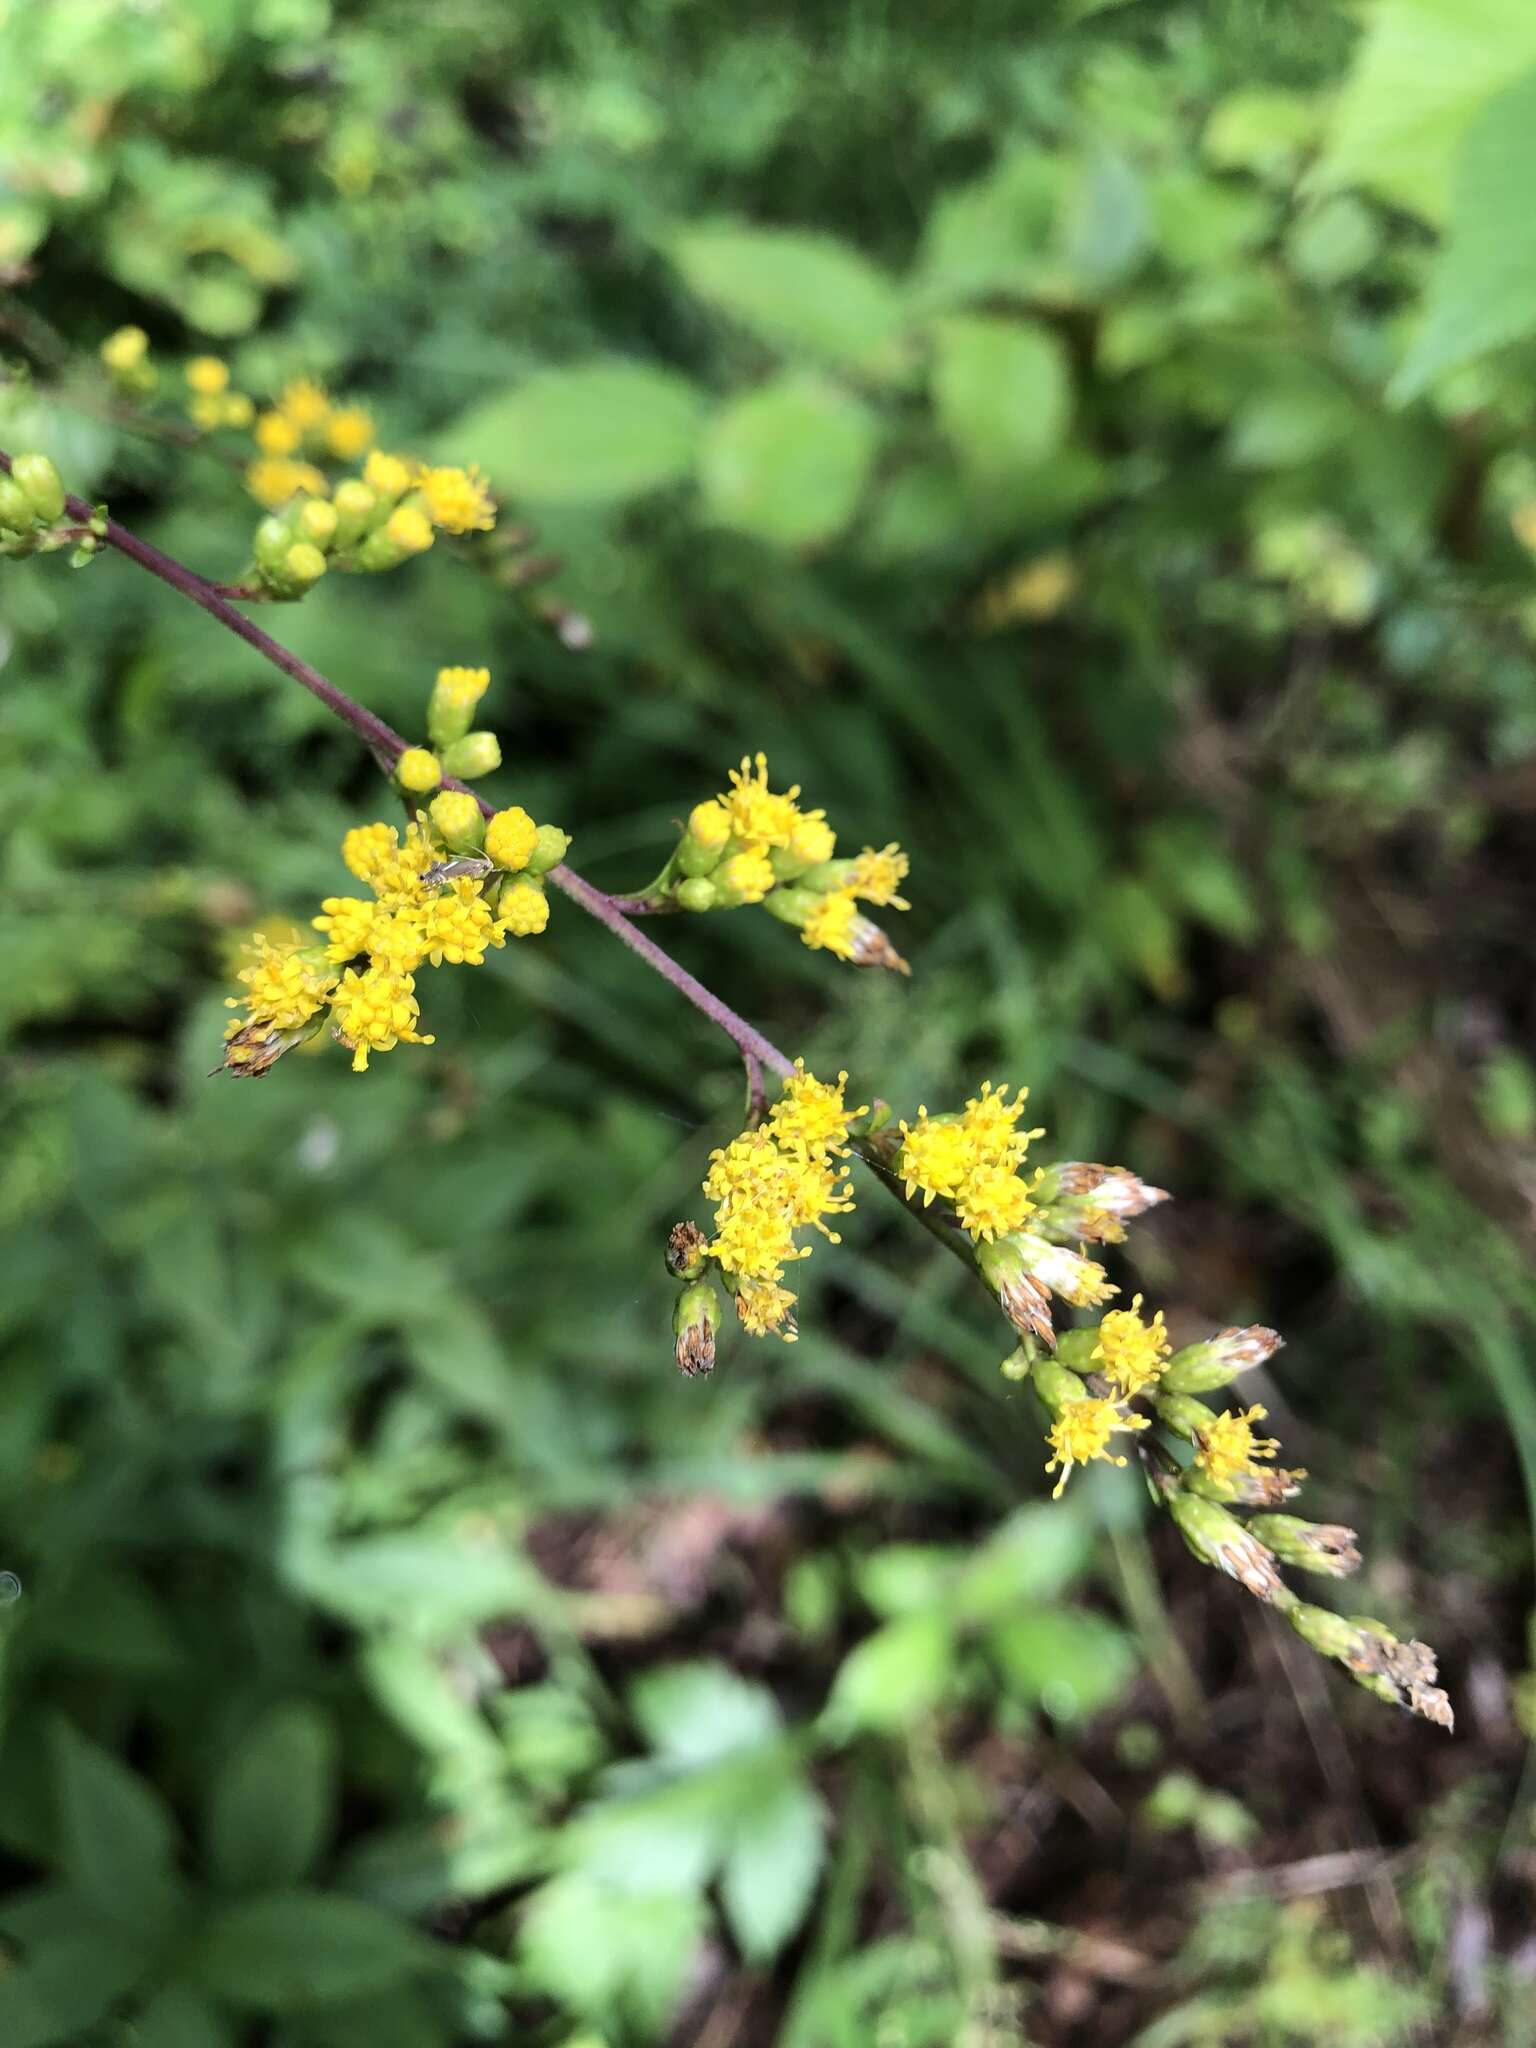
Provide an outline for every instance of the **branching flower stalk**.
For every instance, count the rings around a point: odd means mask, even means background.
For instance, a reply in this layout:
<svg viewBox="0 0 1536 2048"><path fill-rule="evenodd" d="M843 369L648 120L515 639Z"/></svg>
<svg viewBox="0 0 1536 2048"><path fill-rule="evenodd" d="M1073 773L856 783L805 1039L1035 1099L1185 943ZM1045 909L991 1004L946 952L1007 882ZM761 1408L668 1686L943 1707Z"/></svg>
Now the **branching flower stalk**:
<svg viewBox="0 0 1536 2048"><path fill-rule="evenodd" d="M1160 1312L1105 1307L1120 1292L1094 1253L1125 1240L1128 1225L1169 1198L1124 1167L1077 1161L1031 1164L1042 1129L1024 1125L1027 1090L986 1084L960 1108L896 1117L884 1102L848 1106L846 1073L824 1082L785 1054L637 928L629 911L719 912L759 907L810 945L857 966L909 970L860 902L903 910L907 859L895 844L840 861L825 813L802 807L798 788L774 792L762 754L743 760L723 794L697 802L658 880L634 899L606 895L565 863L568 835L514 805L498 809L466 785L501 762L494 734L469 727L490 679L484 670L442 669L426 701L424 739L413 744L252 623L216 585L68 494L46 456L0 454L0 556L74 548L77 564L111 548L189 599L311 694L358 735L406 803L407 826L361 825L347 835L342 858L369 894L326 897L310 945L260 946L242 974L244 1019L230 1025L223 1070L257 1076L327 1021L358 1071L399 1044L425 1043L414 978L424 966L481 965L489 949L544 931L547 884L584 910L722 1030L741 1054L747 1077L747 1127L713 1154L702 1191L713 1206L713 1231L679 1222L668 1241L677 1365L691 1377L711 1371L727 1304L747 1335L795 1340L798 1308L788 1277L854 1205L848 1161L855 1157L977 1277L1018 1340L1000 1368L1008 1381L1029 1382L1041 1405L1056 1496L1084 1464L1140 1462L1153 1501L1170 1515L1196 1559L1226 1574L1371 1693L1449 1729L1453 1716L1428 1646L1299 1598L1280 1567L1342 1579L1361 1564L1353 1532L1283 1512L1307 1475L1280 1466L1262 1405L1223 1410L1206 1402L1280 1349L1280 1335L1263 1327L1230 1328L1174 1352ZM331 499L297 486L258 531L257 564L271 595L300 596L312 564L299 550L352 552L336 566L385 570L430 542L433 527L471 534L494 523L494 501L476 472L439 470L372 451L365 467L369 528ZM268 461L295 463L322 435L333 453L360 453L372 426L302 383L255 423ZM187 369L198 422L229 416L228 378L211 358ZM1101 1312L1095 1324L1058 1330L1059 1305ZM119 376L139 376L143 357L127 344ZM275 479L255 463L252 490L272 496Z"/></svg>

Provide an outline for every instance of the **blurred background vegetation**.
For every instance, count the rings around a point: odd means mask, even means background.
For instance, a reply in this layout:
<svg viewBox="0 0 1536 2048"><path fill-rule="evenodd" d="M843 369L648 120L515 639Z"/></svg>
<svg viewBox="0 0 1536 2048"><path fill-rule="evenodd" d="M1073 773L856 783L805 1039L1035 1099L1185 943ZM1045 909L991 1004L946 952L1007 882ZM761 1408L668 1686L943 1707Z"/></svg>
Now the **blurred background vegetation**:
<svg viewBox="0 0 1536 2048"><path fill-rule="evenodd" d="M338 886L342 829L382 811L373 765L321 709L124 561L7 563L0 583L4 1140L0 1153L0 1592L0 2039L7 2048L446 2048L478 2040L554 2048L1513 2042L1536 2041L1535 1840L1521 1775L1536 1704L1530 1645L1536 1079L1530 1060L1536 709L1536 14L1524 0L1132 0L1123 5L526 0L14 0L0 7L0 434L211 575L237 575L255 515L228 465L126 428L95 351L125 321L169 363L213 349L258 393L309 374L371 407L385 444L484 463L510 509L500 537L262 615L277 635L408 731L439 664L490 664L507 765L492 789L572 828L582 870L614 889L646 882L685 810L758 746L857 844L899 836L913 851L912 985L840 969L757 917L670 923L661 936L779 1042L904 1108L1022 1079L1059 1155L1120 1160L1175 1191L1122 1268L1186 1337L1257 1319L1290 1342L1261 1392L1324 1510L1362 1531L1365 1606L1439 1646L1461 1723L1452 1740L1370 1701L1190 1563L1129 1474L1095 1470L1047 1509L1032 1399L998 1377L1001 1331L958 1269L873 1198L809 1270L798 1346L734 1345L706 1383L674 1373L660 1244L740 1113L740 1067L698 1017L565 904L545 940L433 985L432 1054L289 1060L259 1088L210 1083L239 942Z"/></svg>

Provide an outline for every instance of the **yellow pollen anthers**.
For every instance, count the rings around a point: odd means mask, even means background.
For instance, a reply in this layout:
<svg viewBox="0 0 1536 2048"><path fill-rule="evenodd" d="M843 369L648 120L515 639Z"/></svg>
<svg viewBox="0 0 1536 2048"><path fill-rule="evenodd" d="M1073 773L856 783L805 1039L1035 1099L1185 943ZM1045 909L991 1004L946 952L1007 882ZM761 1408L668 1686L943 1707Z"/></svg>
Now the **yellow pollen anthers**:
<svg viewBox="0 0 1536 2048"><path fill-rule="evenodd" d="M467 469L458 467L426 468L416 480L433 524L446 532L457 534L491 530L495 523L495 506L485 480L476 466Z"/></svg>
<svg viewBox="0 0 1536 2048"><path fill-rule="evenodd" d="M902 1147L896 1164L909 1200L921 1192L925 1208L939 1197L953 1204L962 1226L973 1238L987 1240L1017 1231L1035 1208L1029 1185L1019 1175L1031 1140L1043 1134L1040 1130L1019 1129L1028 1091L1020 1088L1010 1103L1006 1086L996 1091L988 1081L959 1115L934 1117L922 1106L915 1124L901 1121Z"/></svg>
<svg viewBox="0 0 1536 2048"><path fill-rule="evenodd" d="M353 1052L353 1072L366 1072L371 1052L392 1050L399 1043L431 1044L433 1039L418 1032L419 1012L412 976L381 967L371 967L364 973L348 968L332 999L331 1012L334 1035Z"/></svg>
<svg viewBox="0 0 1536 2048"><path fill-rule="evenodd" d="M1243 1413L1223 1413L1200 1432L1194 1461L1214 1482L1227 1482L1249 1472L1255 1460L1273 1460L1279 1448L1279 1440L1254 1437L1253 1424L1267 1419L1267 1411L1263 1406L1253 1405Z"/></svg>
<svg viewBox="0 0 1536 2048"><path fill-rule="evenodd" d="M847 1132L852 1123L869 1113L867 1105L851 1110L844 1106L847 1072L840 1072L835 1084L822 1082L806 1070L803 1059L796 1059L794 1073L785 1079L781 1096L768 1115L768 1127L776 1143L783 1148L803 1151L812 1161L843 1156L847 1150Z"/></svg>
<svg viewBox="0 0 1536 2048"><path fill-rule="evenodd" d="M813 950L826 949L842 959L853 960L859 919L856 900L851 889L831 891L820 898L807 915L801 933L803 944Z"/></svg>
<svg viewBox="0 0 1536 2048"><path fill-rule="evenodd" d="M909 858L896 842L892 842L879 851L867 847L855 861L849 885L855 896L881 907L891 907L902 910L910 909L910 903L898 893L900 884L909 873Z"/></svg>
<svg viewBox="0 0 1536 2048"><path fill-rule="evenodd" d="M334 896L323 899L320 914L311 921L314 928L325 936L327 957L338 964L347 962L368 951L375 921L381 914L377 903L362 899Z"/></svg>
<svg viewBox="0 0 1536 2048"><path fill-rule="evenodd" d="M1157 1380L1165 1368L1171 1346L1164 1326L1163 1311L1157 1311L1149 1323L1140 1314L1143 1296L1136 1293L1129 1309L1113 1311L1102 1318L1092 1358L1100 1363L1100 1369L1124 1398L1135 1396Z"/></svg>
<svg viewBox="0 0 1536 2048"><path fill-rule="evenodd" d="M742 850L761 852L789 846L794 827L800 815L795 799L799 796L798 784L779 794L769 790L766 754L760 752L754 757L744 757L739 769L730 771L730 790L719 798L730 820L732 836Z"/></svg>
<svg viewBox="0 0 1536 2048"><path fill-rule="evenodd" d="M1048 1444L1052 1454L1045 1468L1047 1473L1060 1468L1060 1476L1053 1490L1053 1498L1060 1498L1075 1467L1100 1459L1122 1468L1127 1462L1125 1455L1117 1455L1109 1448L1115 1433L1137 1431L1149 1427L1150 1417L1123 1413L1114 1401L1088 1398L1064 1401L1048 1433Z"/></svg>
<svg viewBox="0 0 1536 2048"><path fill-rule="evenodd" d="M483 963L487 946L500 947L504 944L504 933L475 882L459 878L448 889L429 901L420 915L424 927L428 958L437 966L444 963L478 965Z"/></svg>
<svg viewBox="0 0 1536 2048"><path fill-rule="evenodd" d="M525 868L536 847L538 828L530 814L520 806L514 805L495 814L488 822L484 842L486 855L497 867L516 872Z"/></svg>
<svg viewBox="0 0 1536 2048"><path fill-rule="evenodd" d="M372 889L382 902L391 905L419 903L425 892L420 878L436 859L435 850L416 824L408 825L403 846L396 828L379 823L350 829L343 840L342 857L349 870Z"/></svg>
<svg viewBox="0 0 1536 2048"><path fill-rule="evenodd" d="M441 668L437 673L435 689L444 699L465 710L473 710L489 688L490 674L488 668L472 668L457 666Z"/></svg>
<svg viewBox="0 0 1536 2048"><path fill-rule="evenodd" d="M323 1008L335 976L296 947L281 947L261 941L250 964L239 971L238 978L248 989L243 1004L251 1018L277 1031L298 1030ZM240 1007L242 998L228 998L228 1007Z"/></svg>
<svg viewBox="0 0 1536 2048"><path fill-rule="evenodd" d="M703 1193L715 1204L715 1234L707 1248L733 1287L740 1319L752 1335L776 1334L788 1342L797 1335L792 1314L795 1298L782 1284L786 1267L808 1256L811 1248L795 1244L795 1231L812 1227L836 1243L837 1234L824 1219L847 1212L854 1205L846 1187L846 1167L837 1163L845 1149L848 1124L865 1111L848 1111L843 1104L844 1075L835 1084L821 1083L799 1062L766 1126L745 1132L713 1154Z"/></svg>

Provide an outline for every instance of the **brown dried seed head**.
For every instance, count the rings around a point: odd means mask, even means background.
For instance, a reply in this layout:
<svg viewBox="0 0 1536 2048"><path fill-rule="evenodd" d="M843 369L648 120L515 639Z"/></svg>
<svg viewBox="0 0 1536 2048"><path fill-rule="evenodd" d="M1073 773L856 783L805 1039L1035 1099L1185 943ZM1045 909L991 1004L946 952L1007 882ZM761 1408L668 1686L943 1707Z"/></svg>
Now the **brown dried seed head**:
<svg viewBox="0 0 1536 2048"><path fill-rule="evenodd" d="M665 1254L667 1270L676 1278L687 1280L696 1279L705 1269L705 1251L708 1241L704 1233L695 1222L683 1220L674 1225L669 1234Z"/></svg>

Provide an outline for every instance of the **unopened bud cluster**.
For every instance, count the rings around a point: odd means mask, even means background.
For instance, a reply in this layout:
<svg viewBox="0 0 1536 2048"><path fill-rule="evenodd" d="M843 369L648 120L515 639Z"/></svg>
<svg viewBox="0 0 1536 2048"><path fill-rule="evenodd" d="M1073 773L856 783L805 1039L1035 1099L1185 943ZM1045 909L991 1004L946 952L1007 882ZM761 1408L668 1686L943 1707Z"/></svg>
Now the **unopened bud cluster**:
<svg viewBox="0 0 1536 2048"><path fill-rule="evenodd" d="M860 911L860 902L902 910L910 907L898 891L910 868L907 857L896 843L837 860L836 835L821 809L803 808L798 785L777 793L769 788L767 758L761 752L730 772L728 790L694 806L677 847L646 895L647 906L700 913L759 905L775 918L800 932L803 943L858 965L910 971L882 929Z"/></svg>
<svg viewBox="0 0 1536 2048"><path fill-rule="evenodd" d="M12 461L8 473L0 472L0 556L19 557L75 546L75 562L83 562L94 553L105 530L105 513L98 507L85 530L67 516L65 487L55 465L47 455L35 452L18 454Z"/></svg>
<svg viewBox="0 0 1536 2048"><path fill-rule="evenodd" d="M353 1071L366 1071L372 1054L434 1041L422 1031L416 978L425 966L481 966L489 950L544 931L550 914L543 878L561 859L570 841L558 827L540 824L516 804L485 818L478 800L466 791L440 788L444 770L432 750L412 747L400 755L395 780L409 799L431 797L401 831L382 822L356 828L344 837L342 859L370 894L326 897L312 923L319 937L312 945L259 943L239 976L247 992L229 1003L245 1013L227 1032L223 1071L243 1077L267 1073L283 1054L329 1027L332 1037L352 1054ZM428 708L446 691L477 703L489 680L484 670L440 670ZM445 762L474 740L495 741L491 734L467 733L443 752Z"/></svg>

